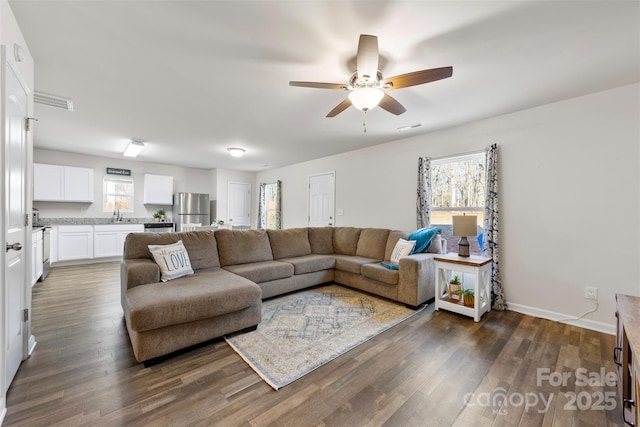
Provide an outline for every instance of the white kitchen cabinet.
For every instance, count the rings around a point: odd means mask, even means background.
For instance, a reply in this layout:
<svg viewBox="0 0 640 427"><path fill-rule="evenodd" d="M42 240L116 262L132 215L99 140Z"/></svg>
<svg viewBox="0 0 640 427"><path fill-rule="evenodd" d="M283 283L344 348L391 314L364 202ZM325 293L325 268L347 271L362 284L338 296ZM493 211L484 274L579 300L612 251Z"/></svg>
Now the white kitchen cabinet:
<svg viewBox="0 0 640 427"><path fill-rule="evenodd" d="M144 196L143 200L144 204L169 205L173 205L173 177L160 175L144 174Z"/></svg>
<svg viewBox="0 0 640 427"><path fill-rule="evenodd" d="M33 286L43 274L43 233L42 229L32 232L32 277L31 286Z"/></svg>
<svg viewBox="0 0 640 427"><path fill-rule="evenodd" d="M52 226L50 232L50 252L49 259L51 264L58 261L58 226Z"/></svg>
<svg viewBox="0 0 640 427"><path fill-rule="evenodd" d="M135 232L143 232L145 227L141 224L115 224L111 225L94 225L94 258L118 256L122 256L123 252L124 244L127 234Z"/></svg>
<svg viewBox="0 0 640 427"><path fill-rule="evenodd" d="M34 177L34 188L33 201L40 201L88 202L93 203L93 186L94 170L89 168L73 167L54 165L34 163L33 167Z"/></svg>
<svg viewBox="0 0 640 427"><path fill-rule="evenodd" d="M33 168L33 183L34 187L33 192L33 199L36 201L64 201L64 170L63 166L56 165L42 164L34 163Z"/></svg>
<svg viewBox="0 0 640 427"><path fill-rule="evenodd" d="M57 260L61 261L87 259L92 259L94 250L93 245L94 231L92 225L65 225L57 227L57 239L58 243Z"/></svg>
<svg viewBox="0 0 640 427"><path fill-rule="evenodd" d="M93 186L94 171L93 169L74 167L64 167L64 191L65 201L72 202L93 202Z"/></svg>

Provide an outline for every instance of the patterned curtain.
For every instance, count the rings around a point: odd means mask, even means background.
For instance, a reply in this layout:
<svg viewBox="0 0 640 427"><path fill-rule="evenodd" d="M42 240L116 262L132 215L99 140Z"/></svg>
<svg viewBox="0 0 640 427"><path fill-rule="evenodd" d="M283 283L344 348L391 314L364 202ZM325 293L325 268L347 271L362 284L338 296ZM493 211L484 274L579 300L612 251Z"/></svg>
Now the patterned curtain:
<svg viewBox="0 0 640 427"><path fill-rule="evenodd" d="M259 229L266 229L266 183L260 183L259 186L258 216L257 227Z"/></svg>
<svg viewBox="0 0 640 427"><path fill-rule="evenodd" d="M417 224L417 228L420 229L425 227L429 227L430 223L431 182L431 174L430 159L426 157L420 157L419 162L417 180L417 200L416 204Z"/></svg>
<svg viewBox="0 0 640 427"><path fill-rule="evenodd" d="M483 253L487 256L493 259L492 272L493 304L492 308L496 310L507 310L507 305L502 282L499 265L500 252L499 247L499 211L498 166L497 145L493 144L486 152L486 184L485 188L486 194L484 217Z"/></svg>
<svg viewBox="0 0 640 427"><path fill-rule="evenodd" d="M281 198L282 190L281 192L282 183L279 179L276 182L276 200L275 215L276 229L281 229L282 227L281 216Z"/></svg>
<svg viewBox="0 0 640 427"><path fill-rule="evenodd" d="M281 216L281 190L282 182L279 180L274 183L266 184L268 183L260 183L259 188L258 217L257 229L267 229L267 185L274 186L275 210L275 223L276 229L282 229Z"/></svg>

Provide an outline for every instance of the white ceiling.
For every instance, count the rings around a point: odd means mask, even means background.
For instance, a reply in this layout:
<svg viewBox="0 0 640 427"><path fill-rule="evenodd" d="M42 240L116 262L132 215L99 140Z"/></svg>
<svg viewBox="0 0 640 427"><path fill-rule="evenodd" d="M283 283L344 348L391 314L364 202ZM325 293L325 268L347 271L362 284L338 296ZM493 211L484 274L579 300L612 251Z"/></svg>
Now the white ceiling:
<svg viewBox="0 0 640 427"><path fill-rule="evenodd" d="M130 137L146 141L146 148L137 160L202 168L221 168L258 171L336 154L640 81L640 1L628 1L354 1L99 1L14 0L9 2L36 63L35 90L74 99L73 113L36 104L35 147L119 158ZM346 83L355 68L354 58L360 33L378 35L381 58L380 68L385 77L434 67L453 66L453 78L393 91L392 95L408 109L398 117L378 108L367 113L367 133L363 133L363 113L352 107L333 119L324 116L347 96L345 92L288 86L290 80ZM234 145L248 150L242 159L231 158L225 150ZM396 128L418 123L423 127L402 132Z"/></svg>

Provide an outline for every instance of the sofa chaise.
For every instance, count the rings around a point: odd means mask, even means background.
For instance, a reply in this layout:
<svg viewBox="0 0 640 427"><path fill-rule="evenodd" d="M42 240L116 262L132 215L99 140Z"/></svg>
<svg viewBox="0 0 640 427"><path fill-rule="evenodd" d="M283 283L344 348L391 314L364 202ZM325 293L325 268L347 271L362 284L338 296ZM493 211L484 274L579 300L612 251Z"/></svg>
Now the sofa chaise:
<svg viewBox="0 0 640 427"><path fill-rule="evenodd" d="M126 324L136 359L141 362L171 353L177 350L240 330L255 328L261 322L261 300L328 282L335 282L400 302L414 309L435 296L435 268L433 258L436 254L445 252L446 242L437 234L427 253L419 253L400 258L397 271L382 266L380 261L388 261L398 240L407 238L410 233L376 228L332 227L307 227L278 230L211 230L176 233L132 233L126 237L121 265L121 301ZM149 245L168 245L182 240L194 273L161 283L161 272L149 249Z"/></svg>

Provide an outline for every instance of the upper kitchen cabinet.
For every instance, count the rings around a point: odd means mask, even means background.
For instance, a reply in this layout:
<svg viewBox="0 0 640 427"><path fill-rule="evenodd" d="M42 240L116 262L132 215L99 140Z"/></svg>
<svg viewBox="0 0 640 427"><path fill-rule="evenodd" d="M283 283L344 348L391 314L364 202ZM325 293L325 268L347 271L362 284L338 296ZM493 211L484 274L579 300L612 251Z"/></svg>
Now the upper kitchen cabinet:
<svg viewBox="0 0 640 427"><path fill-rule="evenodd" d="M167 205L173 205L173 177L160 175L144 174L144 204Z"/></svg>
<svg viewBox="0 0 640 427"><path fill-rule="evenodd" d="M93 203L93 185L94 169L44 164L34 163L33 167L34 179L34 190L33 197L34 201L86 202Z"/></svg>

